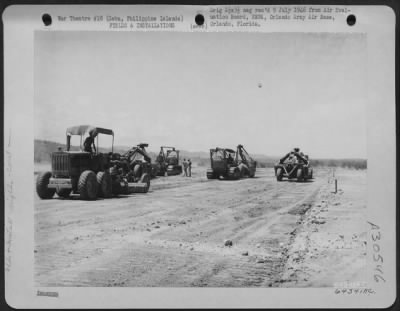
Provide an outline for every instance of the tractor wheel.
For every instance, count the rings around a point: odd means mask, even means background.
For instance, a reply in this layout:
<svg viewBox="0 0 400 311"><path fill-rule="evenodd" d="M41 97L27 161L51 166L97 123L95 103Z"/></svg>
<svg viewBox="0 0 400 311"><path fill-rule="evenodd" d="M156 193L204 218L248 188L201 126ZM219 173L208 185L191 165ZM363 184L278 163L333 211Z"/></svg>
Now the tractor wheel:
<svg viewBox="0 0 400 311"><path fill-rule="evenodd" d="M302 168L298 168L296 173L297 181L300 182L304 180L304 179L303 169Z"/></svg>
<svg viewBox="0 0 400 311"><path fill-rule="evenodd" d="M136 178L140 177L142 174L142 168L140 164L137 164L134 166L133 173L135 177Z"/></svg>
<svg viewBox="0 0 400 311"><path fill-rule="evenodd" d="M122 188L120 183L120 179L118 178L116 178L116 179L112 181L112 194L114 195L118 195L123 193Z"/></svg>
<svg viewBox="0 0 400 311"><path fill-rule="evenodd" d="M277 181L282 181L283 175L283 169L279 167L278 169L277 167L276 173L276 177Z"/></svg>
<svg viewBox="0 0 400 311"><path fill-rule="evenodd" d="M246 177L245 176L247 173L247 169L246 165L242 164L241 163L238 167L240 174L240 178Z"/></svg>
<svg viewBox="0 0 400 311"><path fill-rule="evenodd" d="M240 178L240 171L238 167L231 167L229 170L228 175L228 179L232 180L236 180Z"/></svg>
<svg viewBox="0 0 400 311"><path fill-rule="evenodd" d="M96 174L93 171L87 170L83 172L82 172L79 178L78 187L78 191L80 195L80 198L84 200L93 200L97 199L97 193L98 191Z"/></svg>
<svg viewBox="0 0 400 311"><path fill-rule="evenodd" d="M250 178L254 178L255 176L256 171L256 167L249 167L248 172L249 179Z"/></svg>
<svg viewBox="0 0 400 311"><path fill-rule="evenodd" d="M111 175L107 172L98 172L96 176L97 180L98 194L99 197L108 198L112 197L113 192L112 191L112 180Z"/></svg>
<svg viewBox="0 0 400 311"><path fill-rule="evenodd" d="M56 190L57 195L61 198L69 198L71 191L71 189L64 189L66 188L62 189Z"/></svg>
<svg viewBox="0 0 400 311"><path fill-rule="evenodd" d="M147 184L147 188L146 186L144 193L147 193L150 187L150 179L151 179L149 174L146 173L141 176L140 181L141 183L145 183Z"/></svg>
<svg viewBox="0 0 400 311"><path fill-rule="evenodd" d="M36 182L36 189L38 196L42 199L50 199L54 196L55 190L56 189L50 189L48 188L49 180L51 177L51 172L46 172L38 175Z"/></svg>
<svg viewBox="0 0 400 311"><path fill-rule="evenodd" d="M241 178L241 173L239 169L237 167L234 171L234 180L237 180Z"/></svg>
<svg viewBox="0 0 400 311"><path fill-rule="evenodd" d="M311 169L313 168L309 169L309 179L313 179L313 169Z"/></svg>
<svg viewBox="0 0 400 311"><path fill-rule="evenodd" d="M213 170L211 169L207 169L206 175L207 177L207 179L216 179L216 177Z"/></svg>

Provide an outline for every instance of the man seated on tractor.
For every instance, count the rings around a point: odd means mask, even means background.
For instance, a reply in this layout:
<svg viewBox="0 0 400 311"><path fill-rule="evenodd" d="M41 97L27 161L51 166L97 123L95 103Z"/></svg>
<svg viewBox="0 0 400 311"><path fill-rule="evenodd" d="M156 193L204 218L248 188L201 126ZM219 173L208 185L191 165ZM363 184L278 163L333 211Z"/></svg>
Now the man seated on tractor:
<svg viewBox="0 0 400 311"><path fill-rule="evenodd" d="M287 168L289 171L293 169L294 165L298 164L297 163L297 159L295 153L291 152L289 156L288 155L287 161L281 161L283 162L281 163L286 162Z"/></svg>
<svg viewBox="0 0 400 311"><path fill-rule="evenodd" d="M96 151L95 143L94 142L94 137L93 137L90 135L85 139L84 144L84 151L86 152L95 153ZM93 146L93 150L92 148Z"/></svg>

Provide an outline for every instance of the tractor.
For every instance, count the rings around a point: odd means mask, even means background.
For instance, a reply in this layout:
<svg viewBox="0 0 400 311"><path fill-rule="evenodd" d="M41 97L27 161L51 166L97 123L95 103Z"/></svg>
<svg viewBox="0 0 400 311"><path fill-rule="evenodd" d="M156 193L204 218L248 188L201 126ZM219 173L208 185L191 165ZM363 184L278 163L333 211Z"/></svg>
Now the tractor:
<svg viewBox="0 0 400 311"><path fill-rule="evenodd" d="M59 197L67 198L72 194L78 194L82 200L94 200L99 197L108 198L115 194L130 192L147 192L150 185L150 179L148 175L142 176L134 186L129 183L124 173L117 169L117 165L111 161L114 157L119 155L113 153L114 135L113 130L87 125L69 127L66 132L66 151L60 150L51 153L52 171L39 174L36 181L36 189L38 196L42 199L51 199L56 192ZM112 144L110 153L101 153L99 149L99 134L108 135L112 135ZM74 151L71 145L71 138L74 136L80 136L80 150ZM111 174L117 170L117 174ZM83 144L82 143L84 137L86 137Z"/></svg>
<svg viewBox="0 0 400 311"><path fill-rule="evenodd" d="M290 179L295 179L300 182L309 179L313 179L313 170L310 164L309 160L308 155L304 155L299 148L294 148L294 150L290 152L280 159L278 163L274 166L275 174L277 181L282 181L283 177Z"/></svg>
<svg viewBox="0 0 400 311"><path fill-rule="evenodd" d="M236 161L240 170L241 176L242 177L246 176L252 178L255 176L257 162L250 156L244 148L240 143L237 147L236 156Z"/></svg>
<svg viewBox="0 0 400 311"><path fill-rule="evenodd" d="M243 145L239 144L236 149L236 153L234 150L226 148L220 148L210 149L210 154L211 168L207 170L207 179L216 179L222 177L226 179L234 180L242 178L246 176L252 178L255 176L256 168L257 163L247 152L244 148Z"/></svg>
<svg viewBox="0 0 400 311"><path fill-rule="evenodd" d="M135 176L140 176L145 173L149 174L153 179L157 176L159 168L158 164L152 164L151 158L147 152L145 148L148 147L148 143L141 143L134 147L133 147L121 156L128 159L131 167Z"/></svg>
<svg viewBox="0 0 400 311"><path fill-rule="evenodd" d="M214 149L210 149L210 154L211 168L207 169L206 175L208 179L214 179L221 178L232 180L236 180L241 177L241 173L235 152L234 150L227 148L220 148L218 147Z"/></svg>
<svg viewBox="0 0 400 311"><path fill-rule="evenodd" d="M182 174L182 165L179 164L179 150L176 150L175 147L161 146L159 154L157 157L156 161L159 167L158 176L166 176L164 175L170 176Z"/></svg>

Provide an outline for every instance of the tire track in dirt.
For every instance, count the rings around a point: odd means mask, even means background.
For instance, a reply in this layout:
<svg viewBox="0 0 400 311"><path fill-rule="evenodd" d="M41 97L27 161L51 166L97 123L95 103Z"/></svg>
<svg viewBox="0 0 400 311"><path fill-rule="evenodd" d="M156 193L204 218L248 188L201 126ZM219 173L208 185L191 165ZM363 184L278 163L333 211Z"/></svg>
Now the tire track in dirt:
<svg viewBox="0 0 400 311"><path fill-rule="evenodd" d="M36 233L35 238L37 251L35 258L37 284L44 285L70 286L74 285L85 286L260 286L267 279L273 280L279 273L282 263L282 243L286 243L288 228L295 225L297 216L287 213L299 204L298 199L306 200L310 195L303 196L313 189L317 189L322 181L298 184L287 182L277 183L269 171L258 178L235 181L201 181L187 182L186 187L160 189L144 196L137 196L94 202L83 202L72 200L39 201L36 207ZM223 247L223 240L227 238L233 239L234 244L232 248ZM280 221L286 222L286 228L278 229ZM248 256L241 255L248 250Z"/></svg>

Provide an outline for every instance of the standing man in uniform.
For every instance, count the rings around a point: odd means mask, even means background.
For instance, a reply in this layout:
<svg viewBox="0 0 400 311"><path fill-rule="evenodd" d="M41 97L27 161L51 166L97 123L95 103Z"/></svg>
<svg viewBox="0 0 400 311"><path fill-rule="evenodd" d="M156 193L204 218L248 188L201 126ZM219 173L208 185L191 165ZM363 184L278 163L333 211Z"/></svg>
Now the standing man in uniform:
<svg viewBox="0 0 400 311"><path fill-rule="evenodd" d="M183 161L183 166L184 172L183 176L187 177L188 176L187 173L188 164L185 158Z"/></svg>
<svg viewBox="0 0 400 311"><path fill-rule="evenodd" d="M191 177L191 169L192 163L190 159L188 159L188 177Z"/></svg>

